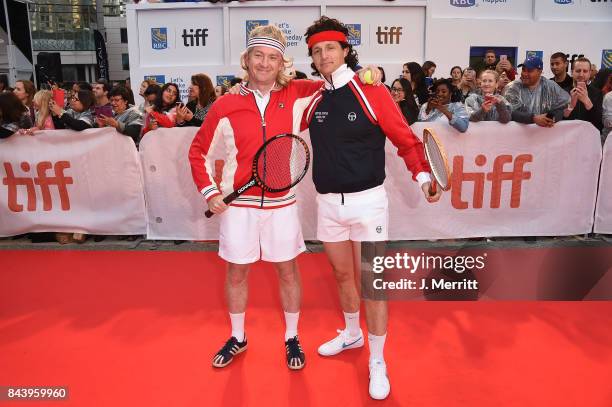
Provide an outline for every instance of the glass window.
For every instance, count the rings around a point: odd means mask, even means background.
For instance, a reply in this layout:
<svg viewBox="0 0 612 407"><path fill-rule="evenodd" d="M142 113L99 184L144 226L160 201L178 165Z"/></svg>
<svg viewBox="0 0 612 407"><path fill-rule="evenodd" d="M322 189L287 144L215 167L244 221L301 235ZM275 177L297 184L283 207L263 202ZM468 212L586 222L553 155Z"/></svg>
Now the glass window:
<svg viewBox="0 0 612 407"><path fill-rule="evenodd" d="M129 54L122 54L122 69L125 70L129 70Z"/></svg>
<svg viewBox="0 0 612 407"><path fill-rule="evenodd" d="M121 43L126 43L128 42L127 29L128 28L121 28L120 31Z"/></svg>

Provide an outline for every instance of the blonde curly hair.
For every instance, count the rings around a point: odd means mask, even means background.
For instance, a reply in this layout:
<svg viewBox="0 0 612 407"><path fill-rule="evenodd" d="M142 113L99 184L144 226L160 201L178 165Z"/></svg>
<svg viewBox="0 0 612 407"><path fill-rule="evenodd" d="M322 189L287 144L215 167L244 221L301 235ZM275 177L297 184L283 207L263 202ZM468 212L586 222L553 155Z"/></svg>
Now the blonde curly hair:
<svg viewBox="0 0 612 407"><path fill-rule="evenodd" d="M250 33L249 38L258 37L265 37L272 38L282 43L286 48L287 42L285 36L279 28L274 25L265 25L254 28ZM293 67L293 60L284 55L283 56L283 62L285 69L281 69L277 76L276 81L277 84L283 87L287 85L292 78L287 73L289 68ZM249 80L248 69L246 62L248 56L253 50L253 48L244 50L240 56L240 63L242 68L245 72L243 79L246 83Z"/></svg>

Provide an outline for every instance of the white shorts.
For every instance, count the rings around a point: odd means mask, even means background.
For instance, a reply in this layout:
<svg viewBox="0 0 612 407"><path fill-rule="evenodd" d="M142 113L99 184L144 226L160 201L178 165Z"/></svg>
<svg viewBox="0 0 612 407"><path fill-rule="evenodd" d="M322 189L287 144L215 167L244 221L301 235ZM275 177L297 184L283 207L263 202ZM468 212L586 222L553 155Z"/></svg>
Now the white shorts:
<svg viewBox="0 0 612 407"><path fill-rule="evenodd" d="M297 205L293 204L288 206L276 209L261 209L231 206L225 211L220 216L219 256L229 262L237 264L248 264L253 263L260 259L270 262L281 262L293 259L299 254L306 250L302 234Z"/></svg>
<svg viewBox="0 0 612 407"><path fill-rule="evenodd" d="M338 194L334 193L318 194L316 198L318 210L317 217L317 239L323 242L336 242L349 240L354 241L388 241L388 199L384 186L381 185L361 192Z"/></svg>

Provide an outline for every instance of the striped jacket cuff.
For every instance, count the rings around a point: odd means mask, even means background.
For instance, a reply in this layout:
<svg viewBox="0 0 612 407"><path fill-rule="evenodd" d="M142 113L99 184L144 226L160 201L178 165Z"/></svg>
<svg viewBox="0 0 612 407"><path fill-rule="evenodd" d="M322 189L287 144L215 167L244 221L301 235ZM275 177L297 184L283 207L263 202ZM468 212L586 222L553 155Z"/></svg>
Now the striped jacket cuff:
<svg viewBox="0 0 612 407"><path fill-rule="evenodd" d="M221 194L217 187L213 185L201 189L200 193L205 196L206 201L208 201L214 197Z"/></svg>

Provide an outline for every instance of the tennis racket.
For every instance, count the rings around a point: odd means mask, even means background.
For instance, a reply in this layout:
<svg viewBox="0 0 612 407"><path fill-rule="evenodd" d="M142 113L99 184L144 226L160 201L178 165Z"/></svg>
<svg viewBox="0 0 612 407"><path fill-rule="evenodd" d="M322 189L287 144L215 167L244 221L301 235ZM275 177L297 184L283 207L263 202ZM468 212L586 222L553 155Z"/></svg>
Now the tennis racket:
<svg viewBox="0 0 612 407"><path fill-rule="evenodd" d="M222 200L228 205L247 190L256 185L268 192L281 192L290 189L303 179L309 167L310 161L310 151L305 141L298 136L291 134L280 134L266 141L255 154L252 165L252 174L250 180ZM208 209L204 214L208 219L214 214Z"/></svg>
<svg viewBox="0 0 612 407"><path fill-rule="evenodd" d="M430 166L432 174L434 178L431 183L429 194L433 196L436 194L438 184L443 191L448 191L451 186L451 175L445 150L443 146L432 129L427 128L423 130L423 140L425 156Z"/></svg>

